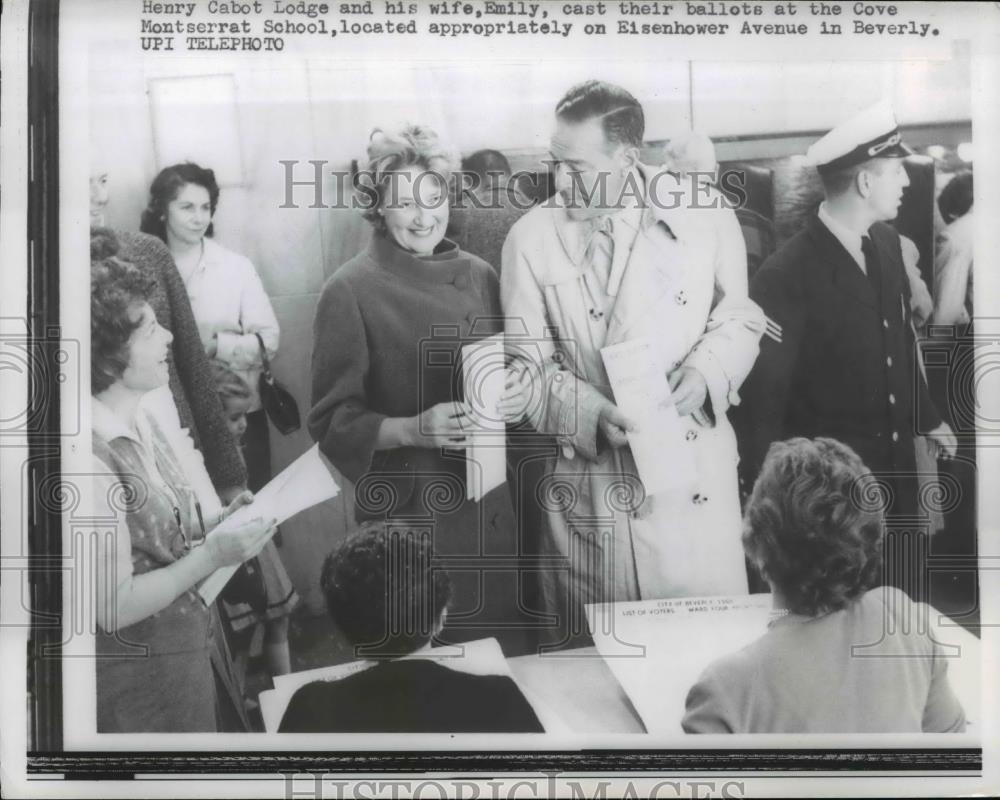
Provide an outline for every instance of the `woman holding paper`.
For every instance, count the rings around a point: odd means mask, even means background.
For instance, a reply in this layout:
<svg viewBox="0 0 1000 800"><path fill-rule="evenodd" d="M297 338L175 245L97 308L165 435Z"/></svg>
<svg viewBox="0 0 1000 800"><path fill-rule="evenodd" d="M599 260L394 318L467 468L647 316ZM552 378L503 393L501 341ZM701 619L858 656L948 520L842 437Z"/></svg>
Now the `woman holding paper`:
<svg viewBox="0 0 1000 800"><path fill-rule="evenodd" d="M169 375L167 363L171 334L159 324L149 303L150 283L132 264L110 257L92 263L91 293L91 372L95 518L114 521L110 532L97 537L96 584L97 727L99 732L169 732L214 731L220 728L216 715L228 708L216 689L224 689L242 715L242 700L232 694L232 674L225 642L220 640L214 608L205 605L195 590L198 583L220 567L239 564L259 552L274 531L274 522L258 520L228 530L223 525L206 538L213 521L202 519L200 506L170 445L153 418L138 411L144 394L166 384ZM243 494L226 511L249 502L249 494Z"/></svg>
<svg viewBox="0 0 1000 800"><path fill-rule="evenodd" d="M310 433L333 464L355 485L356 519L401 519L432 536L435 558L461 560L461 569L449 570L454 590L453 611L440 638L449 642L496 636L508 654L526 651L529 620L518 609L517 545L512 504L504 481L477 502L468 498L479 473L473 468L468 482L466 454L472 417L462 399L461 347L501 331L498 278L491 266L444 238L449 214L448 195L450 174L457 159L427 127L412 126L392 135L376 129L368 145L369 166L358 176L374 235L366 249L339 269L323 287L315 318Z"/></svg>

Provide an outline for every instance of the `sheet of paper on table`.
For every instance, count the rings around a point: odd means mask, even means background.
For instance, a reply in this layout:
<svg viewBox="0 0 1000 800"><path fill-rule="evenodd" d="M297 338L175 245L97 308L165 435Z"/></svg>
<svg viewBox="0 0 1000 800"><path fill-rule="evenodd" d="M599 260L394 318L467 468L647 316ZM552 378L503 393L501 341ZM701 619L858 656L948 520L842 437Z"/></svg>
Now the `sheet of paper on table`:
<svg viewBox="0 0 1000 800"><path fill-rule="evenodd" d="M765 633L772 602L769 593L729 597L684 598L586 605L586 613L595 645L633 704L650 734L680 733L687 692L707 666L717 658L740 649Z"/></svg>
<svg viewBox="0 0 1000 800"><path fill-rule="evenodd" d="M503 334L499 333L462 347L463 390L465 402L469 408L470 440L466 450L466 481L468 498L477 502L506 480L506 425L496 409L504 391L506 362Z"/></svg>
<svg viewBox="0 0 1000 800"><path fill-rule="evenodd" d="M300 687L317 680L333 681L339 680L373 666L375 662L362 660L278 676L273 679L274 689L259 693L259 703L267 732L277 732L286 709L292 697ZM454 646L440 647L403 657L403 660L426 659L436 661L456 671L478 675L503 675L517 682L510 669L497 640L490 638ZM557 715L541 700L518 683L519 688L533 708L546 731L551 732L561 724Z"/></svg>
<svg viewBox="0 0 1000 800"><path fill-rule="evenodd" d="M684 446L685 431L674 404L670 387L656 346L650 339L640 338L602 348L601 352L617 407L636 424L637 430L627 436L639 475L647 494L685 487L696 473L692 449Z"/></svg>
<svg viewBox="0 0 1000 800"><path fill-rule="evenodd" d="M332 475L332 467L315 445L256 493L252 503L237 510L216 529L234 527L256 518L266 519L275 518L279 524L306 509L337 496L340 490ZM237 566L218 569L199 586L199 593L207 604L212 604L236 570Z"/></svg>

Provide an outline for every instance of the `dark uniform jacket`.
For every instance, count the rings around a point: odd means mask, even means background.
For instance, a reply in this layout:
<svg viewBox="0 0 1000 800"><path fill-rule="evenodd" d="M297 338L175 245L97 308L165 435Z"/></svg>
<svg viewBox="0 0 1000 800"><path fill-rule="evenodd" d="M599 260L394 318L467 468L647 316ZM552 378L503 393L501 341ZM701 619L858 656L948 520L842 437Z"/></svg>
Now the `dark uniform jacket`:
<svg viewBox="0 0 1000 800"><path fill-rule="evenodd" d="M815 214L804 229L790 240L763 264L750 283L750 296L782 330L780 343L765 335L758 360L742 389L743 402L735 414L741 454L741 475L745 489L751 488L770 443L795 436L835 438L851 446L894 495L889 511L898 514L916 514L917 486L913 436L936 428L942 421L931 401L916 361L915 340L910 320L909 289L903 265L899 236L891 226L878 222L868 230L879 256L881 284L879 293L857 263Z"/></svg>

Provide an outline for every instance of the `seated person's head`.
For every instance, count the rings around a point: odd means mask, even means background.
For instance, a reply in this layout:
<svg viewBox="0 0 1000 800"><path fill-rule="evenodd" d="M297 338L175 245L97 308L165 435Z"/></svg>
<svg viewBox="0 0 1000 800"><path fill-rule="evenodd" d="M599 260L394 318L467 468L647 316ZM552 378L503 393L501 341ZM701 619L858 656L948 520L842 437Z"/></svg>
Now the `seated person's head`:
<svg viewBox="0 0 1000 800"><path fill-rule="evenodd" d="M451 584L445 571L432 568L432 550L430 534L404 528L396 529L382 522L368 522L348 538L327 557L322 568L321 583L330 616L353 648L357 658L391 658L406 655L427 645L440 630L451 594Z"/></svg>
<svg viewBox="0 0 1000 800"><path fill-rule="evenodd" d="M871 502L876 490L872 476L856 453L849 447L830 438L797 438L771 445L745 511L743 540L745 552L792 613L814 616L842 609L868 590L880 583L882 562L882 505Z"/></svg>
<svg viewBox="0 0 1000 800"><path fill-rule="evenodd" d="M941 216L945 223L949 224L969 212L973 205L973 174L970 170L955 175L941 191L938 197L937 203Z"/></svg>

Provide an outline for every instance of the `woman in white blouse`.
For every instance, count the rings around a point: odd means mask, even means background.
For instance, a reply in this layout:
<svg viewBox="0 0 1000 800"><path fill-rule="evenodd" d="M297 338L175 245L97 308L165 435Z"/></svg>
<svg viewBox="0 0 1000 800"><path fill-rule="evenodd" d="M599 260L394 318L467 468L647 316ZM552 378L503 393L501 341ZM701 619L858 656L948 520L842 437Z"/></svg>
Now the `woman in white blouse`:
<svg viewBox="0 0 1000 800"><path fill-rule="evenodd" d="M261 341L269 358L275 357L279 343L279 326L269 299L253 265L247 258L214 242L212 219L218 203L220 190L212 170L188 162L167 167L158 174L151 185L148 207L143 213L140 227L143 232L157 236L167 244L187 288L200 334L208 356L223 361L246 381L252 392L244 449L247 464L249 489L256 491L270 479L270 453L267 421L257 392L262 366Z"/></svg>

